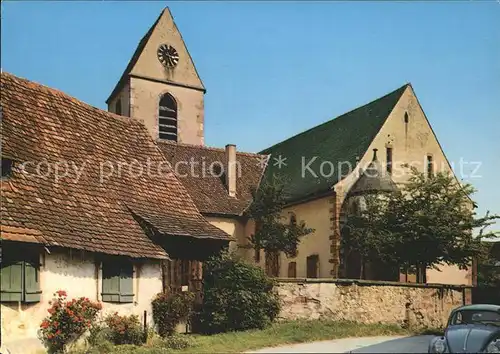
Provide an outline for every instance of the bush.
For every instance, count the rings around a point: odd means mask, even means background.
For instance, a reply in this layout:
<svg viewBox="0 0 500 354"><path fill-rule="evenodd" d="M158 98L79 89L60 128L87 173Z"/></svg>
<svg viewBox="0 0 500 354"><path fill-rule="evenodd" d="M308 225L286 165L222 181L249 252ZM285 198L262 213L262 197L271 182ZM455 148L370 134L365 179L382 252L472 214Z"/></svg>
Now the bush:
<svg viewBox="0 0 500 354"><path fill-rule="evenodd" d="M234 258L225 253L211 259L204 264L203 279L203 301L200 311L195 317L196 326L201 331L208 334L257 328L262 329L271 323L279 315L280 305L278 295L273 291L274 281L267 276L262 269Z"/></svg>
<svg viewBox="0 0 500 354"><path fill-rule="evenodd" d="M110 315L105 318L105 322L109 330L108 335L109 340L116 345L127 344L131 344L138 345L143 342L144 334L141 328L139 319L137 315L121 316L116 312Z"/></svg>
<svg viewBox="0 0 500 354"><path fill-rule="evenodd" d="M194 300L194 294L190 292L183 292L179 293L158 293L152 303L153 315L153 319L158 328L158 332L161 337L171 336L175 331L176 326L183 320L188 319L192 311Z"/></svg>
<svg viewBox="0 0 500 354"><path fill-rule="evenodd" d="M52 305L48 310L49 314L43 321L40 326L39 337L47 349L49 353L53 353L62 352L65 345L81 336L85 331L91 327L102 307L99 302L93 302L88 299L83 297L67 301L67 294L64 290L60 290L55 293L53 301L48 303Z"/></svg>

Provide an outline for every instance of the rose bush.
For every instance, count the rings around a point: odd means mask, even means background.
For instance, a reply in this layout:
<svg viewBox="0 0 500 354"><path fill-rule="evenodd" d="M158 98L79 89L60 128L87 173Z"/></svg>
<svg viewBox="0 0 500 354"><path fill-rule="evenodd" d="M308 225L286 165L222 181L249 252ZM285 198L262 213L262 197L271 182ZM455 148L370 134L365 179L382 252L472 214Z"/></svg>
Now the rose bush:
<svg viewBox="0 0 500 354"><path fill-rule="evenodd" d="M110 315L106 317L105 322L106 325L109 330L109 338L113 343L117 345L126 344L130 344L139 345L143 343L144 337L144 332L142 331L138 315L121 316L116 312Z"/></svg>
<svg viewBox="0 0 500 354"><path fill-rule="evenodd" d="M98 302L94 302L85 297L81 297L76 299L67 300L67 293L63 290L58 290L54 295L54 299L49 303L51 306L48 310L49 315L43 320L40 326L39 336L49 353L58 353L64 351L64 346L82 335L91 325L96 319L98 314L102 308L102 304Z"/></svg>

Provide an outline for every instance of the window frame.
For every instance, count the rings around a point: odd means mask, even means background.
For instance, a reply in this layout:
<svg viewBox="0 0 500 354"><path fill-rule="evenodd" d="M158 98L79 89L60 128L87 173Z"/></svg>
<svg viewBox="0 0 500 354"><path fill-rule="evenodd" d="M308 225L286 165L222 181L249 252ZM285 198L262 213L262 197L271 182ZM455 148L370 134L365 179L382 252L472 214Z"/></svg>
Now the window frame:
<svg viewBox="0 0 500 354"><path fill-rule="evenodd" d="M40 251L28 247L24 247L2 244L2 256L0 268L0 279L1 283L0 296L0 303L6 303L19 302L24 304L37 303L41 301L40 270L41 265L40 260ZM16 275L19 288L13 288L11 283L7 288L5 280L12 279L12 268L16 264L20 269ZM11 271L8 278L6 272ZM6 247L10 252L5 252Z"/></svg>
<svg viewBox="0 0 500 354"><path fill-rule="evenodd" d="M161 140L178 142L178 105L177 101L173 95L168 92L166 92L160 96L158 103L158 138Z"/></svg>
<svg viewBox="0 0 500 354"><path fill-rule="evenodd" d="M131 260L120 258L110 258L102 261L102 265L101 272L102 270L101 289L101 298L102 302L115 303L133 303L135 298L134 280L135 268L133 263Z"/></svg>
<svg viewBox="0 0 500 354"><path fill-rule="evenodd" d="M114 106L115 114L119 115L122 115L122 103L121 98L118 98L115 103L115 108Z"/></svg>
<svg viewBox="0 0 500 354"><path fill-rule="evenodd" d="M434 175L434 162L432 154L427 154L426 157L426 172L427 178L432 178Z"/></svg>
<svg viewBox="0 0 500 354"><path fill-rule="evenodd" d="M393 170L393 147L391 146L386 146L386 171L390 174L392 174Z"/></svg>
<svg viewBox="0 0 500 354"><path fill-rule="evenodd" d="M320 272L319 263L319 255L317 254L312 254L306 257L306 277L309 278L315 278L313 279L319 278L319 270ZM309 263L311 259L315 259L316 260L315 265L315 273L317 273L313 276L309 276L312 271L310 273L309 264L311 263Z"/></svg>

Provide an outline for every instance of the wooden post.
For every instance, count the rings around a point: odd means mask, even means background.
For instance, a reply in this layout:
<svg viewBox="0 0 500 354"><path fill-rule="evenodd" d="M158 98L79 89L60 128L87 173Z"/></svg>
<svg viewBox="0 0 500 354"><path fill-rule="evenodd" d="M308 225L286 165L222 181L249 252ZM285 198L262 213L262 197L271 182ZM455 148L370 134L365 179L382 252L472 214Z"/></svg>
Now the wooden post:
<svg viewBox="0 0 500 354"><path fill-rule="evenodd" d="M147 326L147 312L145 309L143 315L144 318L143 319L144 336L144 344L147 340L148 335Z"/></svg>

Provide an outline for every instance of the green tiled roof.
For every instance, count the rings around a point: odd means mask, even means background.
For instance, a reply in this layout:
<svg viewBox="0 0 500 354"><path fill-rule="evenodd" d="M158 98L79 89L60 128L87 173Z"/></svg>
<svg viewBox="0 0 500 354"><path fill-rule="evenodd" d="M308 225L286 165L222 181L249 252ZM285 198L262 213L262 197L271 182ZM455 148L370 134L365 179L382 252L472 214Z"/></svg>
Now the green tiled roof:
<svg viewBox="0 0 500 354"><path fill-rule="evenodd" d="M348 161L353 168L359 159L363 157L369 146L409 84L406 84L396 90L378 99L313 128L292 137L260 152L271 156L264 178L268 179L274 175L285 177L287 200L292 201L323 193L330 189L347 174L349 168L346 163L340 172L337 167L340 162ZM317 176L313 176L307 169L303 175L302 166L308 164L314 157L318 157L309 166ZM330 161L334 167L334 173L330 172L330 164L324 164L323 170L325 175L320 174L320 164L325 161ZM281 156L286 159L279 169L275 159Z"/></svg>

